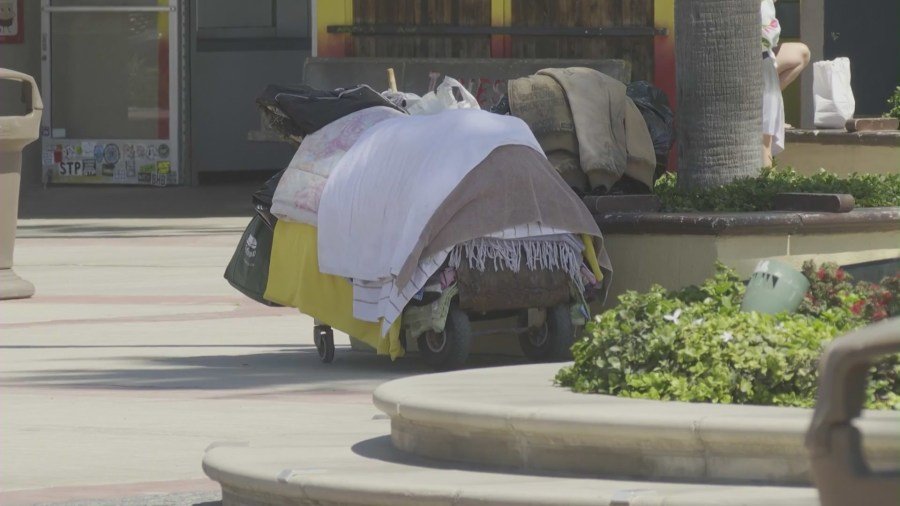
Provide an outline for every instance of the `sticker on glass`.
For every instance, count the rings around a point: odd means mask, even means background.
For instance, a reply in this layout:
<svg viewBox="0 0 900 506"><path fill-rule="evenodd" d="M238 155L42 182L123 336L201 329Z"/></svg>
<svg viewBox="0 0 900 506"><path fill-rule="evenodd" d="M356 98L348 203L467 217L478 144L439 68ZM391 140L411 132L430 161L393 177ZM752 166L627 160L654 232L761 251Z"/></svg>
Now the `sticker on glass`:
<svg viewBox="0 0 900 506"><path fill-rule="evenodd" d="M97 176L96 167L96 161L93 159L84 159L83 162L84 176Z"/></svg>
<svg viewBox="0 0 900 506"><path fill-rule="evenodd" d="M103 153L103 157L107 164L115 165L119 161L120 157L120 151L118 145L110 143L105 146Z"/></svg>

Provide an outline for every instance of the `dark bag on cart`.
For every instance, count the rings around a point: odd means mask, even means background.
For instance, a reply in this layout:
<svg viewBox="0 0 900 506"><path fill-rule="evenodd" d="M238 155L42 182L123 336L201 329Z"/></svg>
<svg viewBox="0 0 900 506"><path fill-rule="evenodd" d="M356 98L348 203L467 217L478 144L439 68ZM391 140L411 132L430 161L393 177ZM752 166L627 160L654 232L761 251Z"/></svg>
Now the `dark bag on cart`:
<svg viewBox="0 0 900 506"><path fill-rule="evenodd" d="M252 194L252 200L254 208L257 214L272 231L277 223L277 218L271 214L271 210L274 194L280 181L286 169L283 169L267 180L265 184Z"/></svg>
<svg viewBox="0 0 900 506"><path fill-rule="evenodd" d="M385 106L401 110L395 105L369 86L361 85L352 88L329 91L320 90L304 85L290 86L269 85L257 100L259 107L268 114L273 127L284 135L304 137L313 133L333 121L357 111L374 106ZM276 117L272 118L273 113Z"/></svg>
<svg viewBox="0 0 900 506"><path fill-rule="evenodd" d="M264 299L264 294L267 286L269 265L272 248L274 233L260 216L256 215L249 223L226 269L224 277L233 287L248 297L263 304L271 306L278 306L280 305Z"/></svg>
<svg viewBox="0 0 900 506"><path fill-rule="evenodd" d="M658 178L666 170L668 154L675 140L675 127L674 116L665 93L659 88L646 81L637 81L629 84L626 89L626 95L631 98L640 111L647 125L652 140L657 161L657 169L654 179Z"/></svg>

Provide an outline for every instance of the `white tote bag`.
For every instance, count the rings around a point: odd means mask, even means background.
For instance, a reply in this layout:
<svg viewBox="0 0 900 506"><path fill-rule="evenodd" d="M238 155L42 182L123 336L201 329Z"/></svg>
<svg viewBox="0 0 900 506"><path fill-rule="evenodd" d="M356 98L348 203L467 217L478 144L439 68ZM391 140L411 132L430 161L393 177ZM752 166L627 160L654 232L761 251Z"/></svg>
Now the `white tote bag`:
<svg viewBox="0 0 900 506"><path fill-rule="evenodd" d="M850 60L844 56L831 61L825 61L815 62L813 66L813 84L815 113L814 118L815 127L824 128L844 129L847 120L852 119L855 109L855 101L851 86Z"/></svg>

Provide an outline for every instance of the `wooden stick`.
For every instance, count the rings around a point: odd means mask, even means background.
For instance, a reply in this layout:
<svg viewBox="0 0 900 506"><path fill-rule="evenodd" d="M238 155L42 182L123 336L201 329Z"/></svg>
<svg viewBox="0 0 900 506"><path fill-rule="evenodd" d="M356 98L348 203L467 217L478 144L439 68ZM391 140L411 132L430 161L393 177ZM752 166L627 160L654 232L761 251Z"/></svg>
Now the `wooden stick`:
<svg viewBox="0 0 900 506"><path fill-rule="evenodd" d="M392 92L397 92L398 90L394 70L393 68L388 68L387 71L388 79L389 83L389 87Z"/></svg>

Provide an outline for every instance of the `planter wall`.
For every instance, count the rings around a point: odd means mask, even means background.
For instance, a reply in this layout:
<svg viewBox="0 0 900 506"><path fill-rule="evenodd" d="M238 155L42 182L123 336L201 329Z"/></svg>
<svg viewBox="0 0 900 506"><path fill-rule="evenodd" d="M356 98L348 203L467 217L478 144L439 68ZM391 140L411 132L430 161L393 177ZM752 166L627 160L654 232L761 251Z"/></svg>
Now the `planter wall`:
<svg viewBox="0 0 900 506"><path fill-rule="evenodd" d="M768 258L779 258L799 268L804 261L812 259L819 263L829 261L846 265L900 258L900 208L870 208L838 214L787 212L745 213L615 213L594 215L603 233L614 271L607 307L615 304L617 296L628 290L646 291L653 283L672 289L700 283L714 274L716 260L736 269L743 277L749 277L758 261Z"/></svg>
<svg viewBox="0 0 900 506"><path fill-rule="evenodd" d="M785 151L776 157L777 164L784 167L791 166L801 174L810 175L823 168L842 177L855 173L883 174L900 173L900 131L875 131L853 132L818 130L787 130Z"/></svg>

